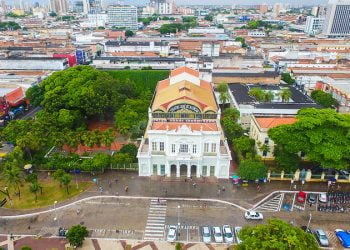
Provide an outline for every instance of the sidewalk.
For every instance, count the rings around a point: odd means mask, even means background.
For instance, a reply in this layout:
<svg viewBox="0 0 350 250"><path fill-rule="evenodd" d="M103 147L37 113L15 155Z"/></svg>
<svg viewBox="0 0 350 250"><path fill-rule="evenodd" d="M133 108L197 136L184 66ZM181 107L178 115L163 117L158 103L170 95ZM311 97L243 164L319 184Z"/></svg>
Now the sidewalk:
<svg viewBox="0 0 350 250"><path fill-rule="evenodd" d="M199 182L182 179L177 181L166 181L161 177L150 178L146 177L138 177L138 173L134 172L107 171L103 174L93 176L87 175L79 175L77 179L84 180L92 180L94 177L98 179L97 184L78 196L64 202L58 204L57 207L91 196L102 195L140 196L155 197L195 198L206 198L223 200L235 203L246 208L248 208L272 192L280 190L290 190L291 186L290 182L286 181L273 181L270 183L261 184L261 191L257 192L256 184L252 183L247 187L235 187L230 180L219 180ZM305 183L302 188L301 182L296 182L297 190L303 189L309 191L327 191L327 183ZM12 215L28 213L47 210L48 207L44 208L31 210L13 210L2 208L0 210L0 216L7 215ZM350 185L346 184L341 184L341 190L346 191L350 191ZM128 191L124 192L127 185ZM195 188L192 183L196 182ZM225 191L222 191L224 186Z"/></svg>

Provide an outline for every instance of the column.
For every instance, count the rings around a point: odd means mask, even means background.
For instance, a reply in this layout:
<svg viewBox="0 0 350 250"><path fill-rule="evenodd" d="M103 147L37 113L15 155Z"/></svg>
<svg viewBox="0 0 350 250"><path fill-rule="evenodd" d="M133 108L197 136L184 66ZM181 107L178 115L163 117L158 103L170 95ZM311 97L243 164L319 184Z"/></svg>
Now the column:
<svg viewBox="0 0 350 250"><path fill-rule="evenodd" d="M165 169L165 173L167 177L170 177L171 175L171 170L169 162L166 162Z"/></svg>
<svg viewBox="0 0 350 250"><path fill-rule="evenodd" d="M177 162L176 167L176 177L179 178L180 176L180 169L179 162Z"/></svg>
<svg viewBox="0 0 350 250"><path fill-rule="evenodd" d="M191 166L189 162L187 165L187 177L190 178L191 176Z"/></svg>
<svg viewBox="0 0 350 250"><path fill-rule="evenodd" d="M196 165L196 177L199 178L200 178L201 174L201 170L199 165Z"/></svg>

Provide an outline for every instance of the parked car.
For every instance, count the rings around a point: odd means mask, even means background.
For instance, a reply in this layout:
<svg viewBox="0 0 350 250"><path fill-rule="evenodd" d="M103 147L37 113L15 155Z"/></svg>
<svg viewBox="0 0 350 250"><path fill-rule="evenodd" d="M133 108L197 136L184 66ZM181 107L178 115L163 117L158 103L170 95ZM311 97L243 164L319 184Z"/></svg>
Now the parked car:
<svg viewBox="0 0 350 250"><path fill-rule="evenodd" d="M224 237L226 243L231 243L229 244L233 243L233 234L230 226L228 225L224 225L222 229Z"/></svg>
<svg viewBox="0 0 350 250"><path fill-rule="evenodd" d="M172 224L169 228L168 234L167 237L167 241L170 242L175 242L177 237L177 227L173 225Z"/></svg>
<svg viewBox="0 0 350 250"><path fill-rule="evenodd" d="M223 237L220 227L213 227L213 233L215 241L215 242L219 243L223 243Z"/></svg>
<svg viewBox="0 0 350 250"><path fill-rule="evenodd" d="M335 232L336 235L341 242L344 248L350 248L350 234L347 232L341 229L336 229Z"/></svg>
<svg viewBox="0 0 350 250"><path fill-rule="evenodd" d="M301 203L304 203L306 199L306 193L301 191L299 191L297 197L297 201Z"/></svg>
<svg viewBox="0 0 350 250"><path fill-rule="evenodd" d="M242 243L242 242L239 237L238 235L239 231L243 228L239 226L236 226L234 229L235 234L237 243L238 244Z"/></svg>
<svg viewBox="0 0 350 250"><path fill-rule="evenodd" d="M327 197L326 193L323 193L319 194L319 202L321 202L326 203L327 201Z"/></svg>
<svg viewBox="0 0 350 250"><path fill-rule="evenodd" d="M210 243L211 241L211 233L209 227L203 227L202 230L202 234L203 242L206 243Z"/></svg>
<svg viewBox="0 0 350 250"><path fill-rule="evenodd" d="M64 228L62 228L60 227L58 231L58 235L62 237L65 237L68 230Z"/></svg>
<svg viewBox="0 0 350 250"><path fill-rule="evenodd" d="M325 232L321 229L318 229L314 231L315 236L320 245L320 246L324 247L328 247L329 245L329 241L327 236Z"/></svg>
<svg viewBox="0 0 350 250"><path fill-rule="evenodd" d="M248 211L246 212L245 213L245 218L249 220L261 220L263 219L263 215L259 212L253 211Z"/></svg>
<svg viewBox="0 0 350 250"><path fill-rule="evenodd" d="M316 203L317 198L316 194L312 193L311 192L308 196L308 200L307 200L309 204L313 204Z"/></svg>

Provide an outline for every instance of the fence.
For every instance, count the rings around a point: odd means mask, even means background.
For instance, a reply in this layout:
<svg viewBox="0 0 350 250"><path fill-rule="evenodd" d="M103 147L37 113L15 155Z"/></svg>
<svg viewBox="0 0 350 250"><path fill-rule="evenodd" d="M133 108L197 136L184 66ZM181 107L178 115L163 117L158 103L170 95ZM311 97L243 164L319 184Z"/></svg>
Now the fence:
<svg viewBox="0 0 350 250"><path fill-rule="evenodd" d="M134 171L138 171L138 163L120 163L116 164L111 164L110 167L111 170L117 170Z"/></svg>
<svg viewBox="0 0 350 250"><path fill-rule="evenodd" d="M294 173L284 173L284 171L277 173L268 172L268 179L273 180L296 180L294 181L304 180L307 182L326 182L331 179L334 179L341 183L350 183L350 175L348 174L342 174L336 173L335 175L331 175L323 173L321 175L319 174L312 174L311 170L303 171L298 170Z"/></svg>

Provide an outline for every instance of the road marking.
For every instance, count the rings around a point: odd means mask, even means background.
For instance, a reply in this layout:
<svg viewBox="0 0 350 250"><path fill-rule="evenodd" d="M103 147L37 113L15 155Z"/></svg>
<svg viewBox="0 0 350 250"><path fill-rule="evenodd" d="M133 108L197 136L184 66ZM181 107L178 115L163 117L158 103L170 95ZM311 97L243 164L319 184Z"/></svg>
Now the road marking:
<svg viewBox="0 0 350 250"><path fill-rule="evenodd" d="M149 210L147 222L145 229L144 240L163 240L164 238L164 229L165 221L167 206L166 200L159 200L151 199Z"/></svg>
<svg viewBox="0 0 350 250"><path fill-rule="evenodd" d="M280 193L282 194L278 194L270 199L264 202L254 209L255 211L264 212L272 211L275 212L280 211L283 199L284 199L284 193Z"/></svg>

